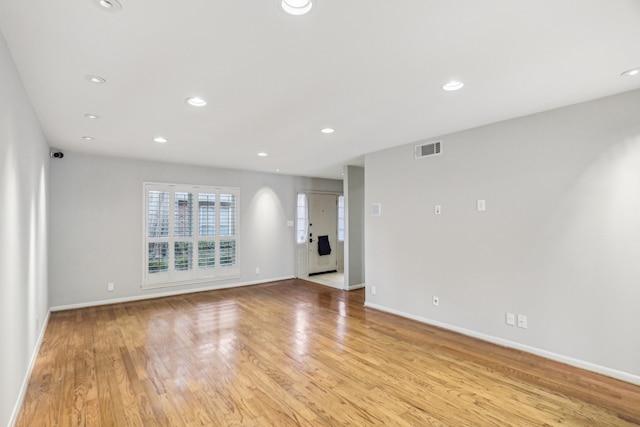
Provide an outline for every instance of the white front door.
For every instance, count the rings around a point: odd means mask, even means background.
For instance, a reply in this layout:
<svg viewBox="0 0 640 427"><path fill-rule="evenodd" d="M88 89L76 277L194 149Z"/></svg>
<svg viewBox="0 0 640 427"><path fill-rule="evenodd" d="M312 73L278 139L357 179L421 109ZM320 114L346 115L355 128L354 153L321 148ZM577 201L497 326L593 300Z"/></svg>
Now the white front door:
<svg viewBox="0 0 640 427"><path fill-rule="evenodd" d="M333 194L329 194L309 193L309 202L308 206L309 210L309 244L308 273L310 274L333 271L337 270L337 195Z"/></svg>

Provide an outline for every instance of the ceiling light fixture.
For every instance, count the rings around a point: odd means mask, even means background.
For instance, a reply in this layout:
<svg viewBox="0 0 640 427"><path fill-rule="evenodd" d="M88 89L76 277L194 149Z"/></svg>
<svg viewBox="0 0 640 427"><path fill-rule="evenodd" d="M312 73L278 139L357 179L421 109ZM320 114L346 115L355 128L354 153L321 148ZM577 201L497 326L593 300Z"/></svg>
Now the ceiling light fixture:
<svg viewBox="0 0 640 427"><path fill-rule="evenodd" d="M640 74L640 68L636 68L625 71L620 75L622 76L634 76Z"/></svg>
<svg viewBox="0 0 640 427"><path fill-rule="evenodd" d="M93 0L93 3L97 6L102 10L112 12L118 11L122 9L122 6L118 0Z"/></svg>
<svg viewBox="0 0 640 427"><path fill-rule="evenodd" d="M84 77L89 81L89 82L97 84L102 84L106 83L106 79L105 79L102 77L95 75L88 75Z"/></svg>
<svg viewBox="0 0 640 427"><path fill-rule="evenodd" d="M297 16L306 14L312 9L313 5L313 0L282 0L281 5L282 9L289 14Z"/></svg>
<svg viewBox="0 0 640 427"><path fill-rule="evenodd" d="M191 98L187 98L186 101L189 105L197 107L202 107L208 104L207 103L204 99L203 99L199 97L189 97Z"/></svg>
<svg viewBox="0 0 640 427"><path fill-rule="evenodd" d="M83 136L82 139L87 141L91 141L94 140L94 137L88 136Z"/></svg>
<svg viewBox="0 0 640 427"><path fill-rule="evenodd" d="M264 152L260 152L256 154L260 157L264 157L268 156L268 154Z"/></svg>
<svg viewBox="0 0 640 427"><path fill-rule="evenodd" d="M460 89L464 86L463 82L453 80L447 83L442 86L442 89L446 91L455 91Z"/></svg>
<svg viewBox="0 0 640 427"><path fill-rule="evenodd" d="M90 119L99 119L100 117L100 116L93 114L84 114L84 117Z"/></svg>
<svg viewBox="0 0 640 427"><path fill-rule="evenodd" d="M325 134L331 134L335 132L335 129L331 128L325 128L321 129L321 132Z"/></svg>
<svg viewBox="0 0 640 427"><path fill-rule="evenodd" d="M168 142L168 139L164 137L158 136L159 137L154 137L153 140L154 141L158 143L164 143Z"/></svg>

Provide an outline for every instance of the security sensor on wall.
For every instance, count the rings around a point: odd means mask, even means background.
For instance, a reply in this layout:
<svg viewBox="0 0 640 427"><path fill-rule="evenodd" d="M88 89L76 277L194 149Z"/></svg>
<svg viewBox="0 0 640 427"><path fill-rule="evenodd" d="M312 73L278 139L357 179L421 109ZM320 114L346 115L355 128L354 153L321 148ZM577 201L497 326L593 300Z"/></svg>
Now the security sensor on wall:
<svg viewBox="0 0 640 427"><path fill-rule="evenodd" d="M51 149L50 152L50 157L53 158L62 159L64 156L63 152L60 151L55 149Z"/></svg>

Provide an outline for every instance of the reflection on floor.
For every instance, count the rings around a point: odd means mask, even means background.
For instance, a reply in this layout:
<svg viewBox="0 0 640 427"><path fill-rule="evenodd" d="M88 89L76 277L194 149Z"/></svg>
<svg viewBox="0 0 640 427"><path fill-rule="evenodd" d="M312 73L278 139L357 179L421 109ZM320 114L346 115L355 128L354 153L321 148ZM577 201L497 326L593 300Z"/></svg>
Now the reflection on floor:
<svg viewBox="0 0 640 427"><path fill-rule="evenodd" d="M327 273L310 276L304 280L340 289L344 289L344 272L334 272L332 273Z"/></svg>

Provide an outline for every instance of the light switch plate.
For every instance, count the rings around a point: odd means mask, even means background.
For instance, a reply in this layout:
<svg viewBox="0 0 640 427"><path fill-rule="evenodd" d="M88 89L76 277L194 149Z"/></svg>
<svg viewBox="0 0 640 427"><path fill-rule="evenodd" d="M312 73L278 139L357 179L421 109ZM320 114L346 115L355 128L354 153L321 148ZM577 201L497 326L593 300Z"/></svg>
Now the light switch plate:
<svg viewBox="0 0 640 427"><path fill-rule="evenodd" d="M516 314L507 312L505 318L506 325L515 326L515 315Z"/></svg>

